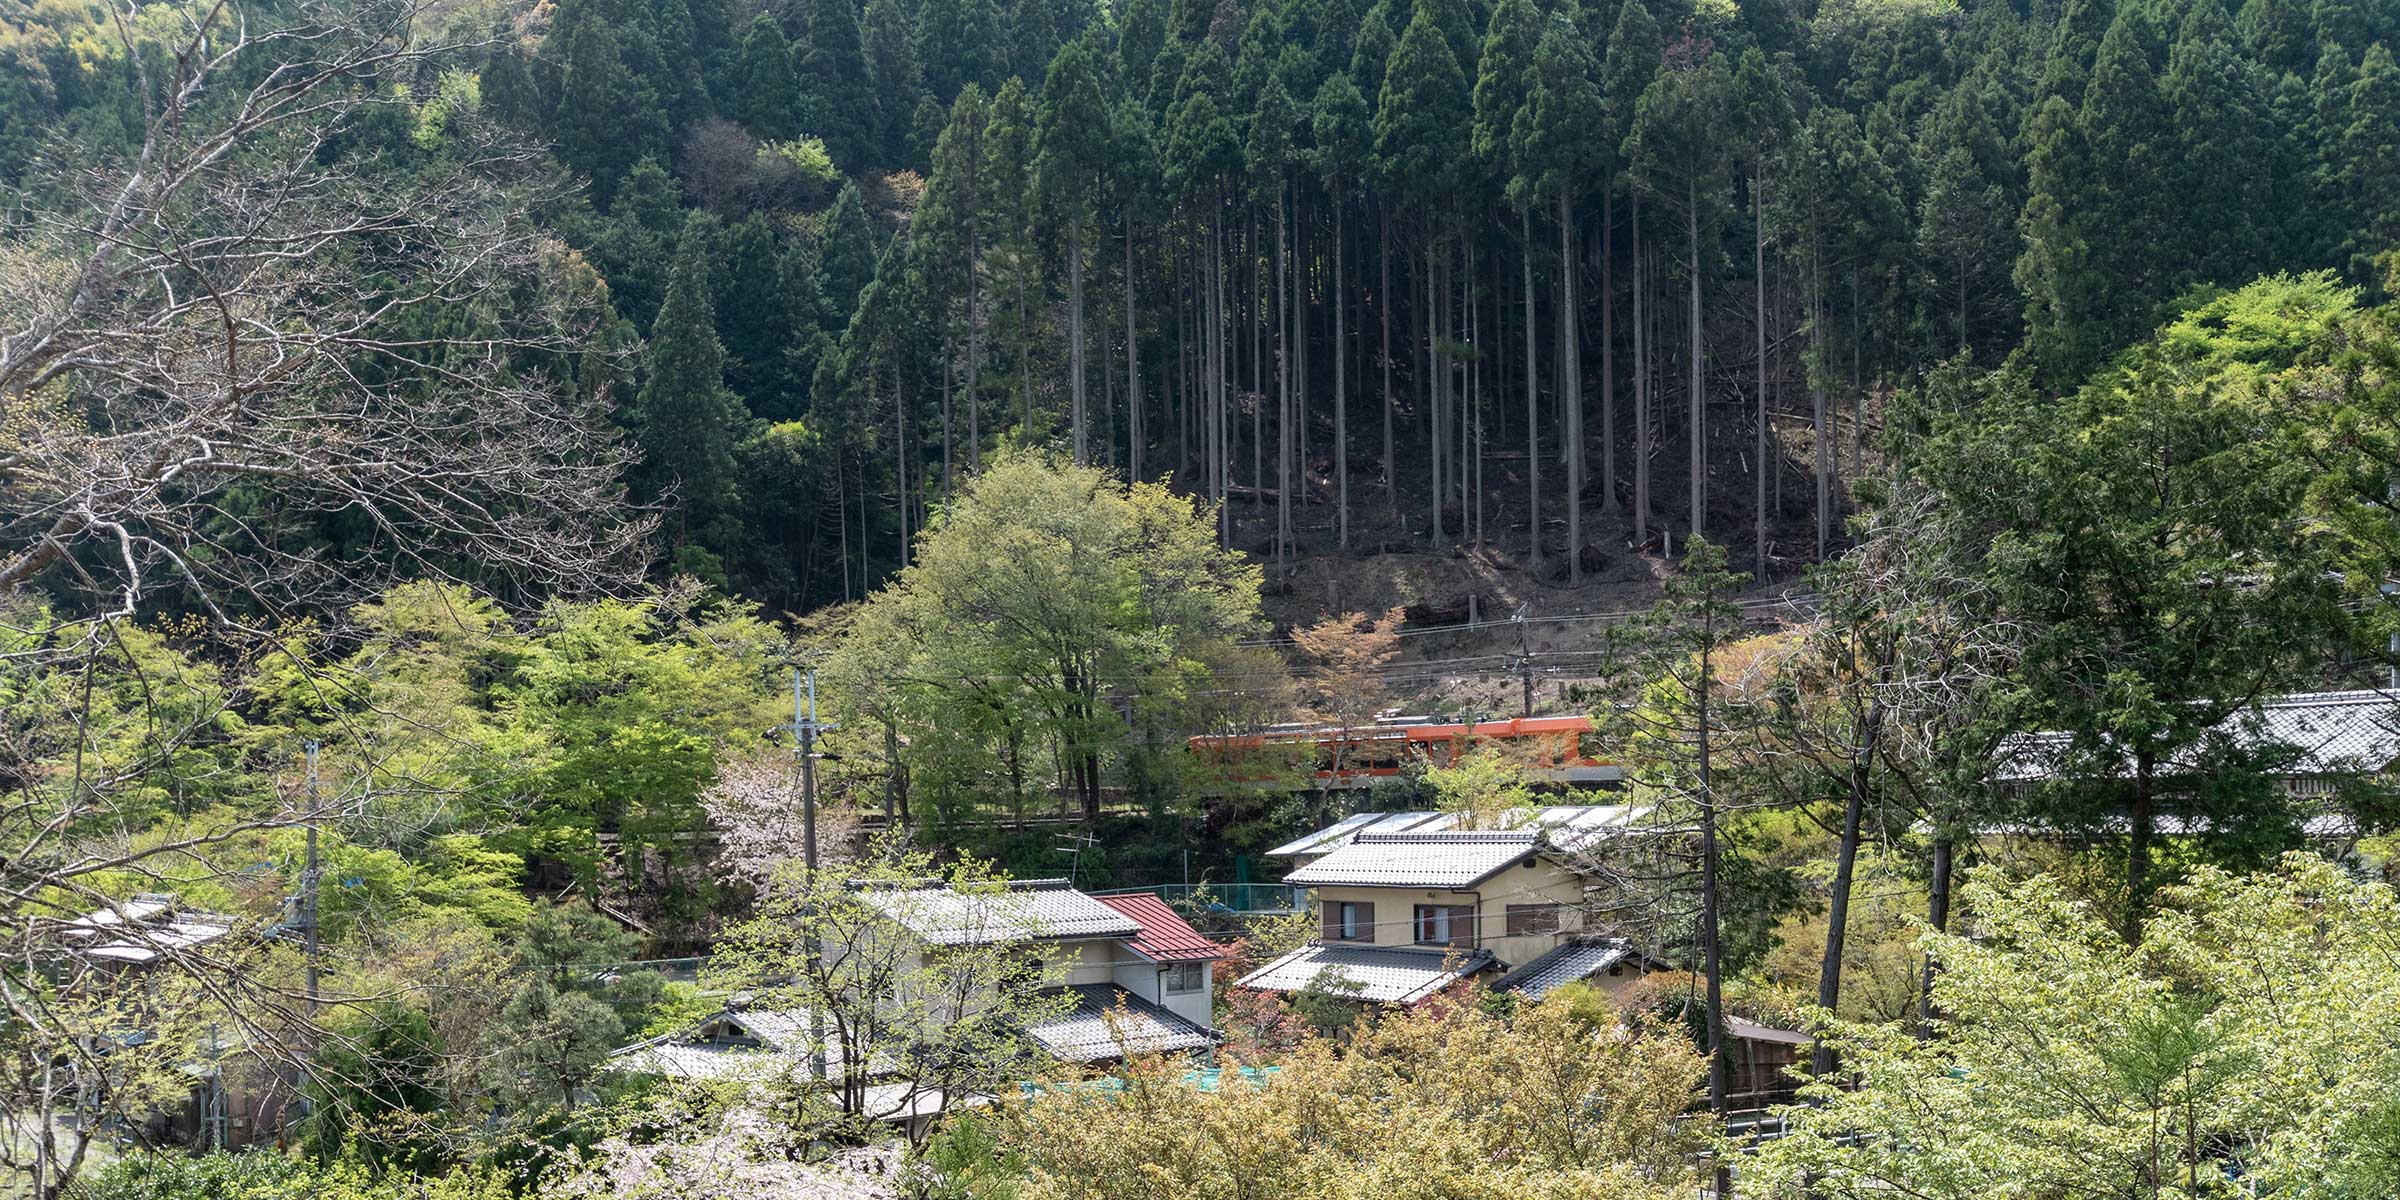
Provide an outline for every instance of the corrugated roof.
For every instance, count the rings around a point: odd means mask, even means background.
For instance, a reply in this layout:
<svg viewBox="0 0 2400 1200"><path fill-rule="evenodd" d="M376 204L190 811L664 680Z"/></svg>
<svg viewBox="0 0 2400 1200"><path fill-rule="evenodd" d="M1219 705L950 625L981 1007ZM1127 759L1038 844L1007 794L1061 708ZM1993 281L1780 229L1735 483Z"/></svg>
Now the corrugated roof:
<svg viewBox="0 0 2400 1200"><path fill-rule="evenodd" d="M1029 1026L1026 1032L1048 1054L1067 1062L1084 1062L1117 1058L1126 1053L1160 1053L1202 1050L1217 1044L1215 1033L1177 1014L1151 1004L1110 984L1089 984L1047 990L1046 995L1073 994L1075 1007L1061 1016Z"/></svg>
<svg viewBox="0 0 2400 1200"><path fill-rule="evenodd" d="M1617 939L1580 939L1564 943L1508 972L1493 985L1494 991L1513 991L1528 1000L1538 1000L1560 986L1592 977L1635 956L1629 944Z"/></svg>
<svg viewBox="0 0 2400 1200"><path fill-rule="evenodd" d="M2297 776L2358 774L2381 771L2400 759L2400 697L2378 689L2291 694L2263 699L2224 718L2211 732L2221 743L2252 749L2283 745L2297 752L2296 759L2280 773ZM2063 732L2038 732L2015 735L2002 743L1993 777L2004 782L2031 782L2061 775L2074 740ZM2195 745L2161 769L2172 772L2195 768L2202 747Z"/></svg>
<svg viewBox="0 0 2400 1200"><path fill-rule="evenodd" d="M1800 1031L1781 1029L1729 1014L1725 1019L1728 1036L1740 1040L1757 1041L1788 1045L1806 1045L1812 1041L1809 1035Z"/></svg>
<svg viewBox="0 0 2400 1200"><path fill-rule="evenodd" d="M1565 805L1515 810L1501 816L1502 829L1534 829L1548 834L1551 843L1568 852L1579 851L1618 832L1649 811L1646 807L1633 805ZM1271 857L1300 857L1328 853L1360 833L1440 832L1456 828L1464 814L1435 811L1414 811L1392 813L1362 812L1265 852Z"/></svg>
<svg viewBox="0 0 2400 1200"><path fill-rule="evenodd" d="M1060 880L1022 880L997 891L961 893L947 887L867 889L860 893L863 900L924 941L937 945L984 944L1032 940L1135 936L1142 931L1139 923Z"/></svg>
<svg viewBox="0 0 2400 1200"><path fill-rule="evenodd" d="M204 916L171 921L162 926L129 927L127 935L113 941L87 948L82 951L87 957L132 963L150 962L165 954L198 948L229 936L234 931L230 918L217 919Z"/></svg>
<svg viewBox="0 0 2400 1200"><path fill-rule="evenodd" d="M1271 962L1237 982L1240 986L1262 991L1299 992L1321 984L1327 989L1366 1002L1407 1005L1429 998L1455 982L1491 968L1497 961L1489 949L1454 951L1444 949L1314 942Z"/></svg>
<svg viewBox="0 0 2400 1200"><path fill-rule="evenodd" d="M1154 962L1208 961L1224 957L1224 948L1202 935L1157 897L1148 893L1093 897L1097 902L1135 921L1141 931L1126 944L1128 949Z"/></svg>
<svg viewBox="0 0 2400 1200"><path fill-rule="evenodd" d="M1284 883L1305 886L1337 885L1448 888L1468 888L1522 861L1542 848L1541 834L1528 830L1508 831L1460 831L1354 834L1349 842L1287 874Z"/></svg>

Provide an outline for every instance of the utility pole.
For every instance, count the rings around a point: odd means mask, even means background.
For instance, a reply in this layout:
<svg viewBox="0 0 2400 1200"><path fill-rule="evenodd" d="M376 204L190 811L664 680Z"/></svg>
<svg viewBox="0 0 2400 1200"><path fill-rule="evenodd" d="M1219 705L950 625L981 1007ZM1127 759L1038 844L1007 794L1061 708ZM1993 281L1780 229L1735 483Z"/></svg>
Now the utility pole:
<svg viewBox="0 0 2400 1200"><path fill-rule="evenodd" d="M814 772L815 742L818 732L835 728L816 719L815 671L792 668L793 721L788 727L793 733L803 814L803 845L805 876L809 887L814 888L819 862ZM809 1063L811 1078L821 1083L827 1076L826 1034L822 1003L812 1005ZM805 940L805 951L812 975L816 975L822 949L813 930Z"/></svg>
<svg viewBox="0 0 2400 1200"><path fill-rule="evenodd" d="M1522 695L1521 718L1531 718L1533 701L1532 658L1529 642L1529 621L1526 607L1521 604L1512 617L1512 622L1516 625L1520 643L1519 662Z"/></svg>
<svg viewBox="0 0 2400 1200"><path fill-rule="evenodd" d="M818 721L816 714L816 671L794 667L791 674L794 718L790 725L781 728L792 730L800 784L803 815L804 864L812 878L819 861L814 777L815 741L819 733L836 729L837 725Z"/></svg>
<svg viewBox="0 0 2400 1200"><path fill-rule="evenodd" d="M305 858L301 896L301 920L303 926L306 1006L311 1019L315 1016L319 1001L320 965L319 914L318 898L320 873L318 835L320 796L318 769L319 743L312 739L306 743L306 792L308 808L305 819Z"/></svg>

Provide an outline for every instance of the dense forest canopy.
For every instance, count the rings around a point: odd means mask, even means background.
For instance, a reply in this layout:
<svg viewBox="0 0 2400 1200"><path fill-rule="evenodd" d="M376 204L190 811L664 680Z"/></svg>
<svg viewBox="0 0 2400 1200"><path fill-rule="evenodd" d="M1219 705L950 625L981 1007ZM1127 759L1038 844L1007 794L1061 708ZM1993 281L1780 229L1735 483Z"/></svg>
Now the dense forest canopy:
<svg viewBox="0 0 2400 1200"><path fill-rule="evenodd" d="M1779 3L1167 2L812 0L773 2L569 0L528 10L436 9L463 48L419 65L403 102L360 113L322 153L401 180L439 175L492 123L548 146L575 185L520 198L605 284L610 340L637 348L608 394L641 459L625 482L665 513L666 561L792 612L866 592L906 564L911 536L997 446L1030 443L1226 502L1225 537L1268 558L1348 547L1484 543L1575 576L1592 542L1716 536L1767 575L1784 574L1841 540L1847 480L1876 448L1890 397L1945 360L2014 365L2044 390L2064 391L2197 298L2272 271L2328 269L2373 286L2370 257L2400 234L2400 72L2389 49L2400 15L2377 3ZM0 50L0 177L18 185L20 222L72 185L76 165L131 153L141 129L140 77L94 7L52 1L10 18Z"/></svg>

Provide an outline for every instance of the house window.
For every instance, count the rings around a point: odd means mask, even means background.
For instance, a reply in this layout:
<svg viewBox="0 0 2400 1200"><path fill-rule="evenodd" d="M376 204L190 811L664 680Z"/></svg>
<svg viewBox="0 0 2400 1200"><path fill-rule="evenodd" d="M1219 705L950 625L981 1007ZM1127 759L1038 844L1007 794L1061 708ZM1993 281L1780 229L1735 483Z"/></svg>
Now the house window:
<svg viewBox="0 0 2400 1200"><path fill-rule="evenodd" d="M1199 962L1188 962L1173 965L1164 972L1166 993L1171 995L1195 993L1205 990L1207 983L1207 965Z"/></svg>
<svg viewBox="0 0 2400 1200"><path fill-rule="evenodd" d="M1473 906L1443 905L1417 905L1415 909L1415 941L1422 945L1472 946L1476 943Z"/></svg>
<svg viewBox="0 0 2400 1200"><path fill-rule="evenodd" d="M1326 902L1322 907L1323 917L1322 941L1359 941L1372 942L1374 938L1374 904L1370 902L1343 902Z"/></svg>
<svg viewBox="0 0 2400 1200"><path fill-rule="evenodd" d="M1558 933L1560 927L1560 907L1554 903L1511 904L1506 907L1506 932L1509 937Z"/></svg>

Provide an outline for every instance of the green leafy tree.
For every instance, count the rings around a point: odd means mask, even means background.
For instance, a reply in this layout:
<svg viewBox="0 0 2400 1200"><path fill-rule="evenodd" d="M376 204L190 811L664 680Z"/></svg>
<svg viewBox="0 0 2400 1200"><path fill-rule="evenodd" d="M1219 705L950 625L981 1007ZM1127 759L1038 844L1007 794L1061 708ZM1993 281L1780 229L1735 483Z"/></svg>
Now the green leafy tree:
<svg viewBox="0 0 2400 1200"><path fill-rule="evenodd" d="M879 634L846 642L836 657L886 654L894 637L907 652L902 727L920 786L972 803L980 792L1024 803L1025 769L1054 755L1089 818L1097 815L1103 769L1129 744L1128 715L1163 705L1204 678L1205 666L1256 621L1259 570L1213 544L1210 515L1155 484L1120 485L1100 472L1020 453L993 459L934 520L912 564L868 605Z"/></svg>
<svg viewBox="0 0 2400 1200"><path fill-rule="evenodd" d="M1007 881L971 859L938 866L931 853L894 844L836 873L789 865L753 918L726 931L709 966L706 983L716 992L746 994L753 1009L806 1017L779 1076L792 1084L836 1097L837 1106L794 1106L825 1135L862 1136L871 1086L903 1108L944 1105L949 1097L998 1093L1022 1076L1028 1026L1062 1016L1076 1001L1063 987L1064 964L1043 956L1052 932ZM931 930L959 931L957 940L920 936ZM915 1123L909 1136L920 1143L931 1123Z"/></svg>
<svg viewBox="0 0 2400 1200"><path fill-rule="evenodd" d="M2288 537L2288 522L2309 483L2304 467L2276 446L2260 387L2349 306L2349 297L2317 280L2273 279L2196 308L2063 402L1997 380L1970 423L1944 434L1924 466L1948 502L1973 515L1994 547L1992 577L2007 607L2031 632L2019 672L2021 723L2065 734L2059 755L2039 762L2059 780L2042 799L2049 818L2071 826L2128 830L2122 920L2136 938L2151 889L2159 814L2179 807L2227 841L2256 821L2290 830L2288 811L2245 809L2241 788L2191 790L2185 771L2210 748L2211 730L2253 698L2294 683L2321 646L2310 631L2336 631L2333 590L2316 547ZM1977 464L2013 456L2015 485L1995 495ZM2228 780L2243 768L2223 763Z"/></svg>
<svg viewBox="0 0 2400 1200"><path fill-rule="evenodd" d="M1862 1200L1900 1187L1929 1200L1958 1200L2028 1189L2046 1195L2213 1195L2237 1178L2263 1195L2367 1195L2391 1186L2400 1140L2384 1078L2397 1069L2390 1046L2371 1031L2391 1018L2392 965L2376 948L2400 933L2388 885L2361 882L2323 860L2293 855L2273 871L2246 878L2208 869L2171 893L2147 940L2133 947L2056 879L2011 880L1989 870L1969 882L1963 900L1976 917L1976 936L1929 935L1924 942L1942 967L1933 987L1938 1020L1927 1038L1899 1026L1837 1022L1841 1084L1828 1075L1789 1110L1790 1130L1744 1163L1744 1195Z"/></svg>

